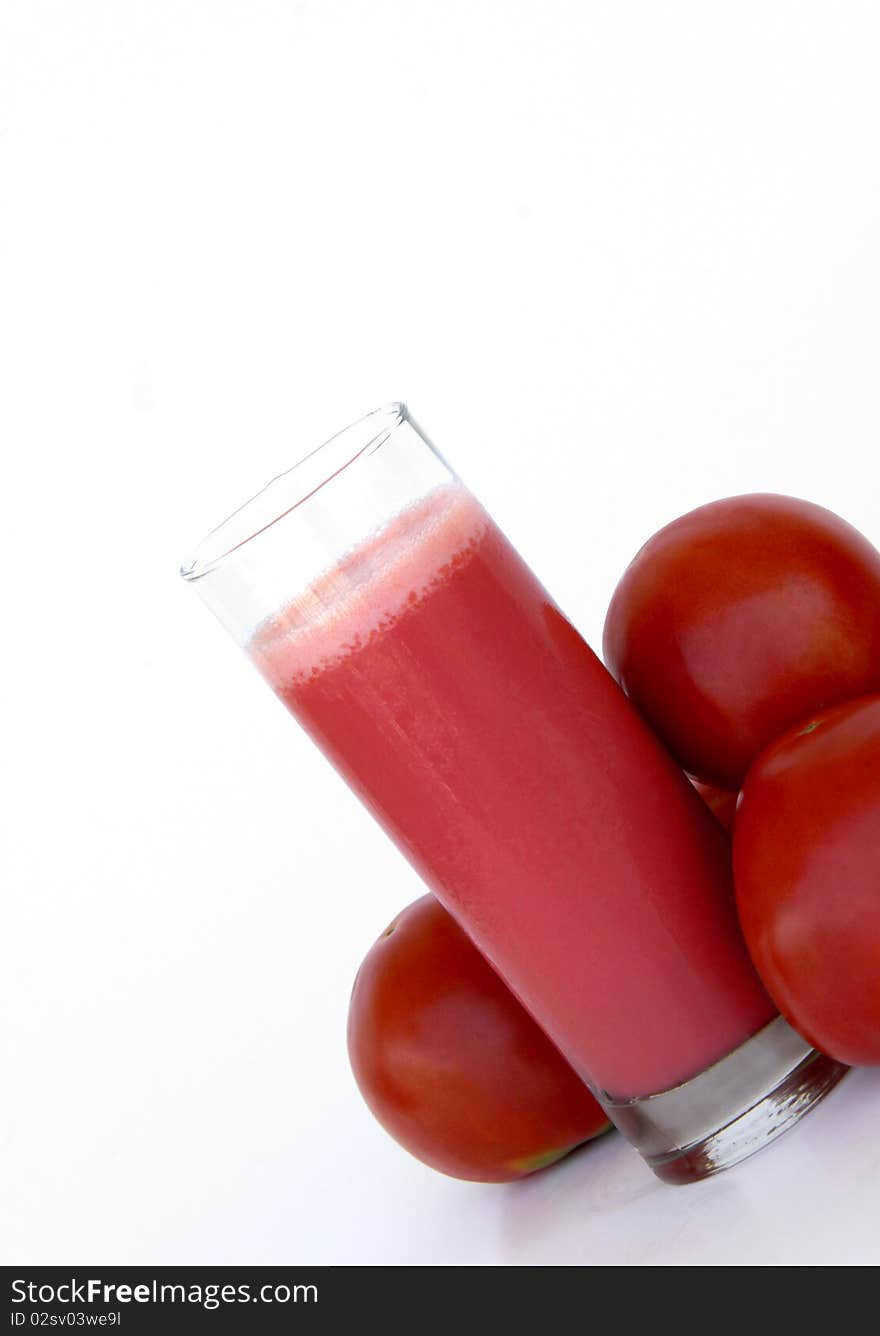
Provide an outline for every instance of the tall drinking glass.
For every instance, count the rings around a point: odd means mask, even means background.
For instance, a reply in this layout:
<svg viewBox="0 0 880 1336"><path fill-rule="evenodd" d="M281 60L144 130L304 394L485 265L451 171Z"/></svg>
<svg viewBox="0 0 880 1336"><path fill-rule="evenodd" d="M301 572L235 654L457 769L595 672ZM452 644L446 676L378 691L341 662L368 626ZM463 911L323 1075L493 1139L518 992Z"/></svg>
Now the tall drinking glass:
<svg viewBox="0 0 880 1336"><path fill-rule="evenodd" d="M403 405L394 404L347 428L274 481L210 535L182 571L294 715L598 1097L611 1118L664 1181L694 1181L739 1161L790 1126L836 1082L845 1069L811 1049L776 1013L751 966L735 920L725 834L610 676L477 501L428 442Z"/></svg>

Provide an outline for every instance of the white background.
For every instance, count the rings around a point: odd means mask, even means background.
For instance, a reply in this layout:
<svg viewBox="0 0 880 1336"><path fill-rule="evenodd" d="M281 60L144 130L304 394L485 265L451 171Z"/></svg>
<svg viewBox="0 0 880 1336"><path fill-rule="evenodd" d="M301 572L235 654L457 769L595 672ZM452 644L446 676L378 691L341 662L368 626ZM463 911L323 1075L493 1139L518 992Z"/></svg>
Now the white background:
<svg viewBox="0 0 880 1336"><path fill-rule="evenodd" d="M406 1157L369 1117L349 1074L343 1037L349 988L360 958L396 910L421 892L409 870L175 572L204 530L307 448L380 402L402 396L594 644L618 573L654 527L695 504L731 492L775 488L823 501L880 538L878 348L880 197L880 7L871 3L585 3L581 0L236 0L0 0L0 531L5 639L0 754L3 911L0 1257L17 1263L803 1263L880 1261L880 1076L858 1072L795 1134L744 1167L693 1189L662 1188L617 1137L522 1185L486 1187L446 1180Z"/></svg>

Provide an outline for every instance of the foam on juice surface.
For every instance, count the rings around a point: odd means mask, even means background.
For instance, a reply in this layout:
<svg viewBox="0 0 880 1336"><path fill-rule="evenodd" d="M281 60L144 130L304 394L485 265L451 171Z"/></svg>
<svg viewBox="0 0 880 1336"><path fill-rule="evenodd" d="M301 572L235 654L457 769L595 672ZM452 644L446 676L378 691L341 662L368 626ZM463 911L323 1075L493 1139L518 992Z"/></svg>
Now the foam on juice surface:
<svg viewBox="0 0 880 1336"><path fill-rule="evenodd" d="M490 520L479 504L460 484L444 484L396 516L319 577L256 630L247 649L258 668L276 689L295 685L328 668L395 623L410 608L419 603L468 559L485 533Z"/></svg>

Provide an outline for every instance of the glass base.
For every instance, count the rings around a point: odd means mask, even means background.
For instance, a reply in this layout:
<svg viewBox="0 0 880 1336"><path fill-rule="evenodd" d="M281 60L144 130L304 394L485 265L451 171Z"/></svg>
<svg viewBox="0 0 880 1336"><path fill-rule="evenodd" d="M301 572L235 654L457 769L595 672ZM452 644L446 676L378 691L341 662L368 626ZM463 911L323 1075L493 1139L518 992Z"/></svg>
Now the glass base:
<svg viewBox="0 0 880 1336"><path fill-rule="evenodd" d="M642 1155L657 1176L667 1183L684 1184L698 1181L732 1166L761 1149L791 1127L831 1090L849 1069L813 1049L779 1016L738 1048L691 1080L662 1093L623 1101L601 1094L602 1101L614 1123Z"/></svg>

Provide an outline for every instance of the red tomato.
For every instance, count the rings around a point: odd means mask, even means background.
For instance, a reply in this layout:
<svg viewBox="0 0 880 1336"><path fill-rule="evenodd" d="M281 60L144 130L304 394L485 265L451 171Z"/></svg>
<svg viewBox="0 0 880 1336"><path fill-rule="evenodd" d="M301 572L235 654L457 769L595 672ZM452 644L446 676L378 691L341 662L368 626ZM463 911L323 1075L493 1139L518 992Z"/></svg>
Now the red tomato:
<svg viewBox="0 0 880 1336"><path fill-rule="evenodd" d="M681 517L656 534L635 557L615 591L605 624L604 647L607 665L638 708L687 771L728 789L737 789L748 766L759 750L795 723L818 710L880 689L880 554L856 530L830 512L808 502L782 496L752 495L714 502Z"/></svg>
<svg viewBox="0 0 880 1336"><path fill-rule="evenodd" d="M737 815L734 837L734 864L737 901L744 934L758 972L781 1011L808 1040L830 1056L848 1064L880 1064L880 696L841 705L802 724L764 751L747 775Z"/></svg>
<svg viewBox="0 0 880 1336"><path fill-rule="evenodd" d="M731 834L733 830L738 796L736 792L730 791L702 781L692 776L688 776L692 784L723 828Z"/></svg>
<svg viewBox="0 0 880 1336"><path fill-rule="evenodd" d="M580 1143L609 1128L607 1116L565 1060L440 903L428 894L405 909L371 948L356 977L349 1011L348 1044L353 1071L363 1097L381 1124L402 1146L430 1166L452 1176L479 1181L514 1180L556 1161Z"/></svg>

